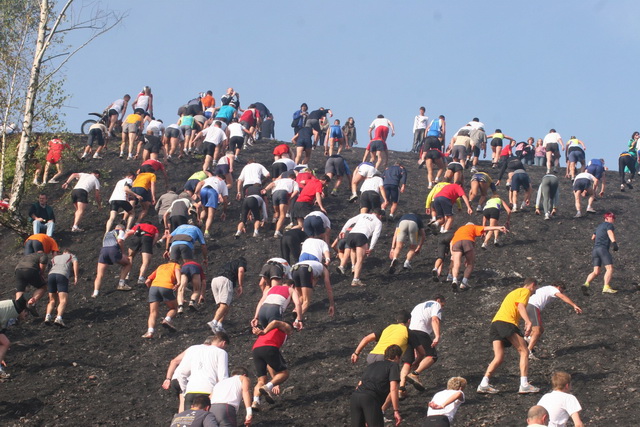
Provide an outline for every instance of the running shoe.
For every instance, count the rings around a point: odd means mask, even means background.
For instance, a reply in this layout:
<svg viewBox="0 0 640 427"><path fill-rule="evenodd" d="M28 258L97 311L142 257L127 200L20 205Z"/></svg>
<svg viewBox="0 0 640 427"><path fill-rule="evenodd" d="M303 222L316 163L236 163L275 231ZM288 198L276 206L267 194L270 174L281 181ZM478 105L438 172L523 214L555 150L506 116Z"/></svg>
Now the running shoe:
<svg viewBox="0 0 640 427"><path fill-rule="evenodd" d="M520 385L518 394L526 394L539 393L540 389L530 384L529 384L525 386Z"/></svg>
<svg viewBox="0 0 640 427"><path fill-rule="evenodd" d="M177 310L177 316L182 316L184 312L184 309L182 305L180 305Z"/></svg>
<svg viewBox="0 0 640 427"><path fill-rule="evenodd" d="M491 385L490 384L486 386L479 385L477 389L477 393L482 394L497 394L499 391Z"/></svg>
<svg viewBox="0 0 640 427"><path fill-rule="evenodd" d="M39 314L34 304L27 304L26 309L31 315L35 317L39 317Z"/></svg>
<svg viewBox="0 0 640 427"><path fill-rule="evenodd" d="M533 352L530 352L528 358L530 359L528 360L536 361L541 360L536 356L535 356Z"/></svg>
<svg viewBox="0 0 640 427"><path fill-rule="evenodd" d="M269 404L274 404L275 402L274 396L271 391L270 391L265 387L267 386L264 386L259 389L260 395L262 395Z"/></svg>
<svg viewBox="0 0 640 427"><path fill-rule="evenodd" d="M623 184L620 185L620 190L621 192L625 192L625 185Z"/></svg>
<svg viewBox="0 0 640 427"><path fill-rule="evenodd" d="M137 284L143 285L144 283L145 285L146 279L146 278L142 276L141 275L138 279Z"/></svg>
<svg viewBox="0 0 640 427"><path fill-rule="evenodd" d="M583 284L580 288L581 291L584 296L588 296L590 295L589 290L589 286L585 284Z"/></svg>
<svg viewBox="0 0 640 427"><path fill-rule="evenodd" d="M544 219L545 220L550 220L550 216L548 212L546 214L545 212Z"/></svg>
<svg viewBox="0 0 640 427"><path fill-rule="evenodd" d="M408 393L405 387L400 387L398 391L398 398L400 401L404 401L408 396Z"/></svg>
<svg viewBox="0 0 640 427"><path fill-rule="evenodd" d="M596 213L596 210L591 207L587 207L586 212L589 213Z"/></svg>
<svg viewBox="0 0 640 427"><path fill-rule="evenodd" d="M165 319L163 319L161 323L162 325L162 326L171 331L177 331L177 329L173 323L172 321L168 321Z"/></svg>
<svg viewBox="0 0 640 427"><path fill-rule="evenodd" d="M459 290L462 292L466 291L470 289L470 286L467 284L461 283L459 286Z"/></svg>
<svg viewBox="0 0 640 427"><path fill-rule="evenodd" d="M353 279L351 285L351 286L356 287L363 287L366 285L359 279Z"/></svg>
<svg viewBox="0 0 640 427"><path fill-rule="evenodd" d="M274 238L282 238L283 236L281 232L277 231L274 234Z"/></svg>
<svg viewBox="0 0 640 427"><path fill-rule="evenodd" d="M411 270L412 268L412 267L411 263L407 260L406 260L403 265L403 269L407 270Z"/></svg>
<svg viewBox="0 0 640 427"><path fill-rule="evenodd" d="M338 195L338 193L336 189L335 189L333 190L332 190L330 194L332 195L330 196L337 197Z"/></svg>
<svg viewBox="0 0 640 427"><path fill-rule="evenodd" d="M347 200L351 203L355 202L358 199L358 195L356 194L352 194L350 198Z"/></svg>
<svg viewBox="0 0 640 427"><path fill-rule="evenodd" d="M338 273L342 275L347 275L347 274L346 270L344 266L338 266L337 269Z"/></svg>
<svg viewBox="0 0 640 427"><path fill-rule="evenodd" d="M145 334L141 336L141 338L148 339L149 339L153 338L154 334L152 332L149 332L145 333Z"/></svg>
<svg viewBox="0 0 640 427"><path fill-rule="evenodd" d="M259 412L261 408L260 407L260 403L258 401L254 401L251 406L252 410L255 412Z"/></svg>
<svg viewBox="0 0 640 427"><path fill-rule="evenodd" d="M618 290L614 289L607 285L606 284L603 288L602 293L610 294L614 294L618 292Z"/></svg>
<svg viewBox="0 0 640 427"><path fill-rule="evenodd" d="M453 281L453 276L450 274L448 274L446 280L446 282L450 282Z"/></svg>
<svg viewBox="0 0 640 427"><path fill-rule="evenodd" d="M208 327L209 326L213 333L215 333L217 330L216 325L213 320L209 322L207 322Z"/></svg>
<svg viewBox="0 0 640 427"><path fill-rule="evenodd" d="M47 182L50 184L55 184L59 183L59 181L54 179L52 179Z"/></svg>
<svg viewBox="0 0 640 427"><path fill-rule="evenodd" d="M482 243L481 248L485 250L487 250L487 246L486 243Z"/></svg>
<svg viewBox="0 0 640 427"><path fill-rule="evenodd" d="M438 271L436 270L432 270L432 280L435 282L439 282L439 278Z"/></svg>
<svg viewBox="0 0 640 427"><path fill-rule="evenodd" d="M453 281L451 285L452 289L453 292L456 293L459 291L459 286L457 282Z"/></svg>
<svg viewBox="0 0 640 427"><path fill-rule="evenodd" d="M580 218L582 217L582 213L578 211L574 217L575 218Z"/></svg>
<svg viewBox="0 0 640 427"><path fill-rule="evenodd" d="M105 158L103 156L95 155L91 158L96 159L101 159Z"/></svg>
<svg viewBox="0 0 640 427"><path fill-rule="evenodd" d="M395 257L391 262L388 272L389 274L393 274L395 273L398 260Z"/></svg>
<svg viewBox="0 0 640 427"><path fill-rule="evenodd" d="M426 390L426 389L419 379L419 376L412 373L409 373L406 377L407 382L411 383L417 390L422 392Z"/></svg>
<svg viewBox="0 0 640 427"><path fill-rule="evenodd" d="M10 378L10 374L5 371L4 369L0 368L0 379L8 379Z"/></svg>
<svg viewBox="0 0 640 427"><path fill-rule="evenodd" d="M241 234L240 230L239 232L238 230L234 235L234 239L239 239L239 238Z"/></svg>
<svg viewBox="0 0 640 427"><path fill-rule="evenodd" d="M49 326L53 324L53 320L54 320L53 316L51 314L47 314L45 317L44 324Z"/></svg>
<svg viewBox="0 0 640 427"><path fill-rule="evenodd" d="M66 325L62 318L59 318L59 317L55 319L54 324L55 325L62 328L66 328Z"/></svg>
<svg viewBox="0 0 640 427"><path fill-rule="evenodd" d="M73 232L84 232L84 229L79 228L81 227L73 226L71 230Z"/></svg>
<svg viewBox="0 0 640 427"><path fill-rule="evenodd" d="M189 310L194 312L198 310L197 306L194 300L190 300L190 301L188 306Z"/></svg>
<svg viewBox="0 0 640 427"><path fill-rule="evenodd" d="M629 178L626 183L626 184L629 189L633 189L632 181Z"/></svg>
<svg viewBox="0 0 640 427"><path fill-rule="evenodd" d="M476 209L476 212L482 212L482 210L483 210L481 205L478 205Z"/></svg>
<svg viewBox="0 0 640 427"><path fill-rule="evenodd" d="M253 232L253 237L255 238L259 237L259 233L257 230Z"/></svg>
<svg viewBox="0 0 640 427"><path fill-rule="evenodd" d="M129 285L125 284L119 284L116 288L116 290L121 291L131 291L132 289Z"/></svg>

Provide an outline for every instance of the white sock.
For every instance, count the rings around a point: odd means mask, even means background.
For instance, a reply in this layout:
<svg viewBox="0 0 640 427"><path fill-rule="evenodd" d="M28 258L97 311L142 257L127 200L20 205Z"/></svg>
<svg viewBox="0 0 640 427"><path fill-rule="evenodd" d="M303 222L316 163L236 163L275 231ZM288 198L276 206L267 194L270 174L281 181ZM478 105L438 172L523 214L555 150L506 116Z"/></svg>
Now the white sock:
<svg viewBox="0 0 640 427"><path fill-rule="evenodd" d="M462 283L466 285L468 284L468 280L467 278L463 278L462 281Z"/></svg>
<svg viewBox="0 0 640 427"><path fill-rule="evenodd" d="M488 376L484 376L481 382L480 386L485 387L487 387L489 384L489 378Z"/></svg>
<svg viewBox="0 0 640 427"><path fill-rule="evenodd" d="M62 316L56 316L56 320L59 320L57 319L62 320Z"/></svg>
<svg viewBox="0 0 640 427"><path fill-rule="evenodd" d="M265 388L269 391L271 391L274 386L272 382L268 382L265 386Z"/></svg>
<svg viewBox="0 0 640 427"><path fill-rule="evenodd" d="M253 402L258 402L259 404L259 396L253 396Z"/></svg>
<svg viewBox="0 0 640 427"><path fill-rule="evenodd" d="M94 290L93 293L94 296L96 296L100 293L99 292L98 290Z"/></svg>
<svg viewBox="0 0 640 427"><path fill-rule="evenodd" d="M164 320L168 322L171 322L172 320L173 319L169 316L166 316Z"/></svg>
<svg viewBox="0 0 640 427"><path fill-rule="evenodd" d="M125 280L124 279L120 279L119 281L119 285L123 285L125 284Z"/></svg>
<svg viewBox="0 0 640 427"><path fill-rule="evenodd" d="M153 334L155 330L154 328L148 328L148 333L152 333Z"/></svg>
<svg viewBox="0 0 640 427"><path fill-rule="evenodd" d="M529 384L528 381L528 377L526 376L521 376L520 379L520 385L521 387L525 387Z"/></svg>

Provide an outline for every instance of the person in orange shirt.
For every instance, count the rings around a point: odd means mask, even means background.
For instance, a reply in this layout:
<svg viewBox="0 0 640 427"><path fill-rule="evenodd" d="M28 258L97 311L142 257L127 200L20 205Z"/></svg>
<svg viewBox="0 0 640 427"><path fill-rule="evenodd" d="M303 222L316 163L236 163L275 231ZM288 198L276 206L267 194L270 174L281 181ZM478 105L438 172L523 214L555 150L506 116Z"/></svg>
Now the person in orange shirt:
<svg viewBox="0 0 640 427"><path fill-rule="evenodd" d="M155 173L149 172L143 172L138 174L133 182L131 191L142 197L141 202L142 209L136 221L140 223L147 214L150 206L156 203L155 190L155 183L157 179ZM129 219L128 228L131 228L134 219L134 215L130 215ZM137 198L131 201L135 211L135 206L138 202Z"/></svg>
<svg viewBox="0 0 640 427"><path fill-rule="evenodd" d="M209 108L215 108L215 99L211 90L208 90L205 96L201 98L201 102L204 110L205 110Z"/></svg>
<svg viewBox="0 0 640 427"><path fill-rule="evenodd" d="M25 242L25 246L24 253L26 255L37 252L41 251L47 254L51 254L55 256L59 252L59 248L57 242L51 237L43 233L31 235Z"/></svg>
<svg viewBox="0 0 640 427"><path fill-rule="evenodd" d="M132 114L128 115L123 124L122 139L119 158L124 158L124 149L128 139L129 144L129 149L128 160L133 159L133 154L135 142L137 138L141 134L143 126L144 110L140 108L136 108Z"/></svg>
<svg viewBox="0 0 640 427"><path fill-rule="evenodd" d="M155 326L160 302L164 302L169 309L161 324L170 331L176 331L176 328L171 319L176 316L178 307L176 296L174 290L180 282L181 278L180 265L174 261L170 261L160 266L146 279L146 284L149 289L149 294L148 299L150 307L150 314L148 320L148 331L141 337L146 339L153 338L155 331Z"/></svg>
<svg viewBox="0 0 640 427"><path fill-rule="evenodd" d="M498 231L506 233L507 229L503 226L478 226L471 223L467 223L456 230L450 244L452 264L452 277L453 275L452 288L453 292L464 291L469 289L468 280L473 270L475 259L475 239L483 235L484 231ZM461 284L458 283L458 276L463 256L465 257L465 267Z"/></svg>

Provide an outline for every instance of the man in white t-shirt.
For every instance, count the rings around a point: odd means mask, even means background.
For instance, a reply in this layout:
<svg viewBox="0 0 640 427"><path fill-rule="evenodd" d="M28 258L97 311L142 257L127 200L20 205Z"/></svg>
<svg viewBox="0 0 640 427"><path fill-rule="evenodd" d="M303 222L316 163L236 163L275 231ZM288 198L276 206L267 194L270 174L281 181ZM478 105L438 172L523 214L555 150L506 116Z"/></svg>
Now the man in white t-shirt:
<svg viewBox="0 0 640 427"><path fill-rule="evenodd" d="M231 373L230 377L220 381L215 385L212 394L210 411L220 426L237 426L237 413L241 400L244 404L246 413L245 420L245 425L250 425L252 418L252 397L251 382L248 376L249 374L247 369L243 367L236 367Z"/></svg>
<svg viewBox="0 0 640 427"><path fill-rule="evenodd" d="M67 189L69 183L75 179L79 179L71 194L73 204L76 210L74 217L74 222L71 232L80 232L85 231L78 226L88 204L88 195L91 191L95 191L95 197L98 208L101 208L100 181L99 183L100 172L96 170L90 173L72 173L62 186L63 189Z"/></svg>
<svg viewBox="0 0 640 427"><path fill-rule="evenodd" d="M207 128L202 130L196 138L200 138L204 137L203 146L203 151L205 155L205 160L203 164L203 169L204 171L208 170L211 165L216 165L217 161L226 150L227 133L221 128L221 121L215 121L212 125Z"/></svg>
<svg viewBox="0 0 640 427"><path fill-rule="evenodd" d="M370 178L366 178L360 188L360 213L369 213L376 209L385 209L388 204L388 200L384 186L384 181L379 172Z"/></svg>
<svg viewBox="0 0 640 427"><path fill-rule="evenodd" d="M426 131L428 124L428 118L425 114L425 107L420 107L419 114L415 116L414 120L413 129L413 146L411 151L414 153L419 153L421 147L424 139L426 136Z"/></svg>
<svg viewBox="0 0 640 427"><path fill-rule="evenodd" d="M374 248L380 235L382 227L381 219L381 212L378 208L371 213L362 213L348 220L343 227L339 235L340 240L345 238L345 234L350 228L350 231L346 237L346 249L338 270L341 274L346 275L346 265L347 261L351 260L351 252L355 250L355 262L352 266L354 277L351 284L353 286L364 286L364 284L360 279L365 257L369 255Z"/></svg>
<svg viewBox="0 0 640 427"><path fill-rule="evenodd" d="M136 198L140 201L142 201L143 197L131 191L133 179L136 175L132 172L129 172L125 177L117 182L109 200L110 211L110 215L106 225L106 233L110 230L121 208L125 212L122 221L126 224L131 212L133 208L128 200L131 198Z"/></svg>
<svg viewBox="0 0 640 427"><path fill-rule="evenodd" d="M416 347L409 346L401 358L403 363L401 372L400 389L401 394L406 393L405 384L406 381L414 385L417 390L424 391L425 389L419 378L419 374L432 366L438 359L436 348L440 341L441 335L440 323L442 319L442 309L445 304L445 296L438 294L431 300L426 301L419 304L414 307L411 313L411 320L409 326L409 334L413 336Z"/></svg>
<svg viewBox="0 0 640 427"><path fill-rule="evenodd" d="M544 407L549 412L549 427L565 427L569 418L571 418L575 427L584 427L580 417L579 412L582 408L576 397L570 394L571 388L571 378L570 374L561 371L557 371L552 374L552 383L553 391L544 395L537 404Z"/></svg>
<svg viewBox="0 0 640 427"><path fill-rule="evenodd" d="M559 167L559 161L562 151L564 151L564 147L561 136L556 130L552 128L549 132L543 139L543 145L546 151L547 165L547 174L551 173L552 166L553 168L553 173L557 173L557 167Z"/></svg>
<svg viewBox="0 0 640 427"><path fill-rule="evenodd" d="M529 357L532 359L536 357L533 354L534 348L544 331L543 324L541 317L541 312L553 299L557 298L571 306L577 314L582 314L582 309L573 302L569 297L564 294L566 290L566 285L562 282L555 282L550 285L538 288L534 294L529 299L526 309L532 324L532 330L528 346L529 350Z"/></svg>
<svg viewBox="0 0 640 427"><path fill-rule="evenodd" d="M310 237L305 240L302 245L301 249L301 253L299 259L300 262L310 260L319 262L328 265L330 261L330 252L328 244L323 240L316 238Z"/></svg>
<svg viewBox="0 0 640 427"><path fill-rule="evenodd" d="M227 334L223 332L217 332L212 340L210 345L202 344L189 347L186 351L183 358L176 370L176 377L185 396L184 407L190 407L193 399L199 395L204 395L209 396L212 392L215 385L222 380L228 378L228 355L225 349L229 340Z"/></svg>
<svg viewBox="0 0 640 427"><path fill-rule="evenodd" d="M325 213L319 210L315 210L304 217L303 225L303 229L308 236L323 239L327 246L330 242L331 226L331 222ZM319 258L318 261L323 262Z"/></svg>
<svg viewBox="0 0 640 427"><path fill-rule="evenodd" d="M357 189L357 185L361 182L367 178L373 177L377 172L379 175L379 171L376 169L374 164L370 162L361 162L356 168L353 173L352 177L351 186L352 194L350 198L349 197L349 202L352 203L358 198Z"/></svg>
<svg viewBox="0 0 640 427"><path fill-rule="evenodd" d="M385 142L388 136L390 129L391 131L391 135L394 136L395 132L394 126L392 122L383 116L385 115L379 114L376 119L372 122L369 128L369 134L370 140L381 140Z"/></svg>
<svg viewBox="0 0 640 427"><path fill-rule="evenodd" d="M256 184L262 184L265 179L270 177L270 174L268 170L254 159L249 159L243 168L237 181L237 194L236 199L239 200L244 196L244 189Z"/></svg>

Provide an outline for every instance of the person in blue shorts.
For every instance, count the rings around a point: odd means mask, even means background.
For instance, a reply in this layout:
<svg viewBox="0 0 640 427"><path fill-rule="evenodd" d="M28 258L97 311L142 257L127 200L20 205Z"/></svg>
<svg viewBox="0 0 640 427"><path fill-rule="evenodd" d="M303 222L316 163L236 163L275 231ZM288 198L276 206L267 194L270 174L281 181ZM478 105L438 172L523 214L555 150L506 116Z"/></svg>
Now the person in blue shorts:
<svg viewBox="0 0 640 427"><path fill-rule="evenodd" d="M312 137L313 133L313 129L309 127L302 127L296 134L291 141L296 147L296 153L295 164L308 164L310 159L313 142ZM304 161L301 162L303 154L304 154Z"/></svg>
<svg viewBox="0 0 640 427"><path fill-rule="evenodd" d="M611 211L604 214L604 222L598 226L592 236L592 240L594 240L594 247L592 252L593 270L588 276L585 282L581 287L581 291L585 296L589 296L589 290L590 284L599 274L602 267L605 269L603 293L614 294L618 291L610 287L610 284L613 273L613 260L608 248L612 247L614 251L618 251L618 246L614 232L615 228L613 224L615 223L616 217Z"/></svg>

